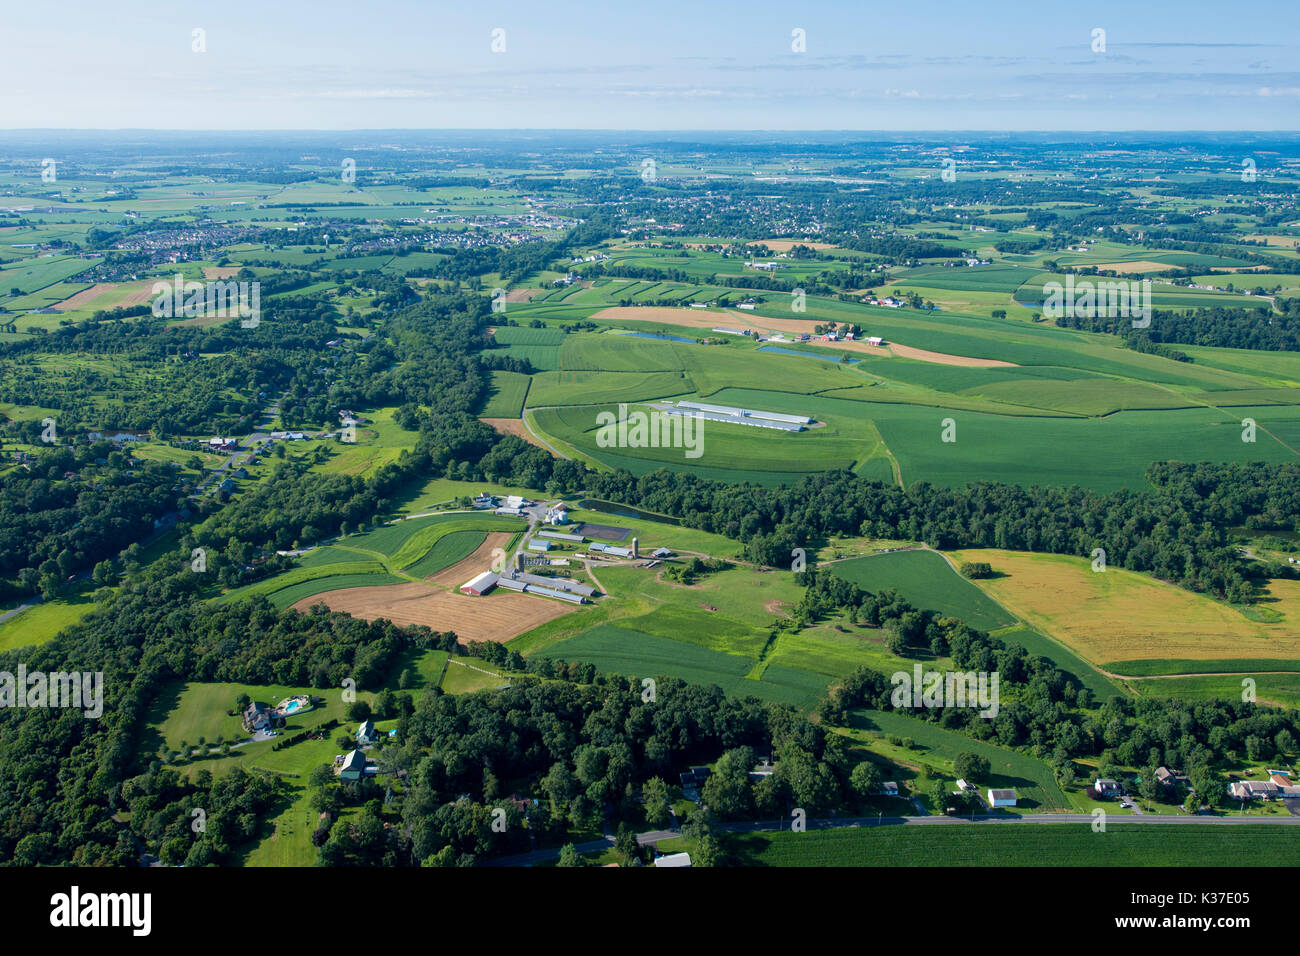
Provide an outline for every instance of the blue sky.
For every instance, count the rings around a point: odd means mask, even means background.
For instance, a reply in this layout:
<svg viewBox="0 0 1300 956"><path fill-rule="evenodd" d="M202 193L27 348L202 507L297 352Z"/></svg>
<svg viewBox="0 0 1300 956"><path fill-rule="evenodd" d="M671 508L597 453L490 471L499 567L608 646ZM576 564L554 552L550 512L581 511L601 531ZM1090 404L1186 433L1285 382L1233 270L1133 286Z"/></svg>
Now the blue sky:
<svg viewBox="0 0 1300 956"><path fill-rule="evenodd" d="M294 129L454 128L880 130L1296 130L1300 119L1300 7L1295 0L1238 2L948 2L638 2L634 0L505 3L267 0L66 2L7 5L0 33L0 127L9 128ZM1093 52L1093 30L1105 30L1105 52ZM193 52L193 30L203 29L206 52ZM504 30L504 52L492 52L494 29ZM805 51L792 50L794 30L804 31Z"/></svg>

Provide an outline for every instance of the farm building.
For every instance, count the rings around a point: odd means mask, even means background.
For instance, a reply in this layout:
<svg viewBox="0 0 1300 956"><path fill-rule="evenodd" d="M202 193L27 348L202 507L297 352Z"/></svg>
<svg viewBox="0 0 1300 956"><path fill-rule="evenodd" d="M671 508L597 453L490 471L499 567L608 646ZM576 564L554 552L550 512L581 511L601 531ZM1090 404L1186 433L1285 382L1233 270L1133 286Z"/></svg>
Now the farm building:
<svg viewBox="0 0 1300 956"><path fill-rule="evenodd" d="M754 303L747 302L745 303L741 303L738 307L743 310L755 310L758 304Z"/></svg>
<svg viewBox="0 0 1300 956"><path fill-rule="evenodd" d="M653 864L656 867L688 867L692 866L689 852L680 852L678 853L664 855L656 858Z"/></svg>
<svg viewBox="0 0 1300 956"><path fill-rule="evenodd" d="M567 509L562 504L548 510L543 521L549 525L561 525L566 524L570 521Z"/></svg>
<svg viewBox="0 0 1300 956"><path fill-rule="evenodd" d="M595 542L588 546L589 551L602 555L608 555L623 558L630 558L636 556L634 548L626 548L603 544Z"/></svg>
<svg viewBox="0 0 1300 956"><path fill-rule="evenodd" d="M576 604L582 604L586 603L586 598L580 594L575 594L550 588L531 584L527 584L525 588L526 593L549 597Z"/></svg>
<svg viewBox="0 0 1300 956"><path fill-rule="evenodd" d="M561 532L548 529L544 529L539 532L539 536L551 539L578 543L586 542L584 536L576 534Z"/></svg>
<svg viewBox="0 0 1300 956"><path fill-rule="evenodd" d="M484 571L460 587L461 593L473 596L480 596L491 590L498 582L498 575L490 571Z"/></svg>
<svg viewBox="0 0 1300 956"><path fill-rule="evenodd" d="M495 514L503 516L518 516L522 514L521 508L513 507L503 506L495 509Z"/></svg>
<svg viewBox="0 0 1300 956"><path fill-rule="evenodd" d="M866 337L866 341L868 345L878 347L884 344L883 338L877 336Z"/></svg>
<svg viewBox="0 0 1300 956"><path fill-rule="evenodd" d="M811 424L814 420L810 417L794 415L688 401L679 401L676 408L691 410L704 413L713 420L734 421L743 424L753 424L765 427L784 428L788 430L799 430L785 428L786 426Z"/></svg>
<svg viewBox="0 0 1300 956"><path fill-rule="evenodd" d="M520 574L517 579L527 583L562 590L589 597L595 593L595 588L581 583L561 578L551 578L528 574Z"/></svg>
<svg viewBox="0 0 1300 956"><path fill-rule="evenodd" d="M1012 807L1016 806L1017 800L1017 792L1013 789L990 789L987 793L989 805L992 807Z"/></svg>
<svg viewBox="0 0 1300 956"><path fill-rule="evenodd" d="M505 506L510 508L521 509L530 502L521 496L515 495L506 496L505 502Z"/></svg>
<svg viewBox="0 0 1300 956"><path fill-rule="evenodd" d="M500 577L497 582L498 586L508 590L519 592L524 592L527 587L526 582L515 578Z"/></svg>
<svg viewBox="0 0 1300 956"><path fill-rule="evenodd" d="M527 550L535 552L548 552L553 546L550 541L538 540L530 540L526 546Z"/></svg>
<svg viewBox="0 0 1300 956"><path fill-rule="evenodd" d="M653 556L657 558L665 558L670 557L674 554L670 549L663 547L659 547L653 552Z"/></svg>
<svg viewBox="0 0 1300 956"><path fill-rule="evenodd" d="M342 768L339 775L341 780L348 781L356 781L362 779L366 771L367 760L361 750L352 750L342 759Z"/></svg>
<svg viewBox="0 0 1300 956"><path fill-rule="evenodd" d="M742 336L747 336L751 333L745 330L721 327L714 327L711 331L724 334Z"/></svg>

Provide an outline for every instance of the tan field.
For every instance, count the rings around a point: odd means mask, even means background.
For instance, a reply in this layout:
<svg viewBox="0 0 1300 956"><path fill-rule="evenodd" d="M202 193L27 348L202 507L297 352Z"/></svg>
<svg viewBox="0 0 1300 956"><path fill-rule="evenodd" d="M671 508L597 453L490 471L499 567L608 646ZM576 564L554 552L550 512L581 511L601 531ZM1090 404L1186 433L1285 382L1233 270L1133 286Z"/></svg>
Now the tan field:
<svg viewBox="0 0 1300 956"><path fill-rule="evenodd" d="M1168 264L1147 260L1131 261L1107 263L1101 263L1096 265L1097 270L1111 271L1122 274L1171 271L1179 267Z"/></svg>
<svg viewBox="0 0 1300 956"><path fill-rule="evenodd" d="M1300 583L1275 581L1269 586L1275 602L1264 605L1285 615L1281 622L1268 624L1248 620L1240 611L1206 597L1138 573L1110 567L1104 572L1094 572L1088 559L1065 556L985 549L949 553L953 561L987 561L1002 577L973 582L1012 613L1075 650L1081 657L1094 664L1150 659L1225 660L1243 658L1275 659L1300 657Z"/></svg>
<svg viewBox="0 0 1300 956"><path fill-rule="evenodd" d="M204 278L210 280L225 279L237 275L241 267L237 266L205 266L203 269Z"/></svg>
<svg viewBox="0 0 1300 956"><path fill-rule="evenodd" d="M717 312L671 307L608 307L594 314L591 318L666 323L697 329L711 329L722 324L751 328L761 332L811 333L815 322L766 316L735 310L727 310L724 315ZM892 343L887 343L887 349L895 355L940 364L973 367L1010 367L1015 363L933 352ZM826 347L881 356L882 348L869 345L862 341L817 343Z"/></svg>
<svg viewBox="0 0 1300 956"><path fill-rule="evenodd" d="M153 297L152 289L156 280L142 280L137 282L117 283L98 283L79 292L54 307L61 311L80 309L96 309L147 304Z"/></svg>
<svg viewBox="0 0 1300 956"><path fill-rule="evenodd" d="M787 239L765 239L757 241L753 244L760 244L765 246L773 252L787 252L797 245L801 245L816 250L824 250L838 248L834 244Z"/></svg>
<svg viewBox="0 0 1300 956"><path fill-rule="evenodd" d="M426 581L452 588L458 587L478 574L490 568L494 549L505 549L514 535L508 532L491 532L480 546L470 555L450 567L425 578Z"/></svg>
<svg viewBox="0 0 1300 956"><path fill-rule="evenodd" d="M545 445L530 433L521 419L511 418L481 418L480 420L500 433L514 435L531 444L546 449Z"/></svg>
<svg viewBox="0 0 1300 956"><path fill-rule="evenodd" d="M506 302L530 302L533 298L544 294L546 290L535 288L517 288L509 291L506 296Z"/></svg>
<svg viewBox="0 0 1300 956"><path fill-rule="evenodd" d="M316 604L322 603L335 610L368 620L386 619L400 625L425 625L437 631L454 631L462 642L477 641L505 642L541 624L575 610L576 606L545 598L498 590L482 597L472 597L455 592L444 591L419 582L394 585L347 588L308 597L294 604L294 609L304 611Z"/></svg>

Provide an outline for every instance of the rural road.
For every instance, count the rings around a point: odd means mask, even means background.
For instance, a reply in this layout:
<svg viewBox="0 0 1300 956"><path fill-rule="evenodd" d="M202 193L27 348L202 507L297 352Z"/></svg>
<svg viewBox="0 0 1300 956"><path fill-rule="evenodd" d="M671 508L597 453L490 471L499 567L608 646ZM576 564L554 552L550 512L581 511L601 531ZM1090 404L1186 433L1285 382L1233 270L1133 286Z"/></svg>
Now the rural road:
<svg viewBox="0 0 1300 956"><path fill-rule="evenodd" d="M1092 814L1061 814L989 815L975 817L936 815L881 818L871 817L807 820L807 830L817 830L883 826L929 826L984 825L1025 823L1032 824L1093 824ZM1139 816L1111 817L1110 823L1166 825L1300 825L1300 816L1275 817L1169 815L1146 814ZM560 848L549 848L483 862L483 866L527 866L559 857ZM780 831L788 829L789 823L784 820L778 823L770 821L745 822L716 825L713 830L720 833L744 833ZM640 845L656 845L659 841L681 837L680 831L660 830L637 834ZM612 839L601 839L574 845L579 853L597 852L614 846Z"/></svg>

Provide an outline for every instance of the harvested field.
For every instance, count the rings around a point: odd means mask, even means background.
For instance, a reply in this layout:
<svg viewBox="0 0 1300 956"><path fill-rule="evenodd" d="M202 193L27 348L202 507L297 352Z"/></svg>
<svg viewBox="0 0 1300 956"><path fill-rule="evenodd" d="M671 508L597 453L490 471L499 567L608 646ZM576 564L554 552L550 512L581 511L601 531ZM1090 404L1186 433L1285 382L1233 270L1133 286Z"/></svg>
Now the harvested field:
<svg viewBox="0 0 1300 956"><path fill-rule="evenodd" d="M210 280L216 280L229 278L237 275L241 268L240 266L205 266L203 269L204 278Z"/></svg>
<svg viewBox="0 0 1300 956"><path fill-rule="evenodd" d="M514 435L531 444L549 451L544 444L531 434L521 419L513 418L481 418L480 421L484 422L500 433Z"/></svg>
<svg viewBox="0 0 1300 956"><path fill-rule="evenodd" d="M504 550L513 536L510 532L492 532L478 548L470 555L448 568L424 579L429 582L455 588L469 580L479 573L490 568L493 550L499 548Z"/></svg>
<svg viewBox="0 0 1300 956"><path fill-rule="evenodd" d="M438 631L454 631L462 642L477 641L505 642L539 625L575 610L575 605L514 592L497 591L483 597L473 597L437 589L421 583L411 582L402 584L341 589L306 598L293 605L296 610L305 611L313 605L323 603L331 609L369 620L386 619L400 625L422 624Z"/></svg>
<svg viewBox="0 0 1300 956"><path fill-rule="evenodd" d="M1175 270L1177 267L1170 264L1147 260L1138 260L1097 264L1096 269L1103 271L1112 271L1120 274L1141 273L1156 273Z"/></svg>
<svg viewBox="0 0 1300 956"><path fill-rule="evenodd" d="M112 308L145 304L151 300L153 286L156 280L143 280L138 282L124 283L98 283L79 292L54 307L60 311L84 309Z"/></svg>
<svg viewBox="0 0 1300 956"><path fill-rule="evenodd" d="M511 290L506 294L506 302L529 302L536 297L545 294L547 290L536 288L521 288Z"/></svg>
<svg viewBox="0 0 1300 956"><path fill-rule="evenodd" d="M773 252L787 252L797 245L801 245L816 250L825 250L837 248L834 244L828 243L789 239L763 239L752 244L764 245Z"/></svg>

